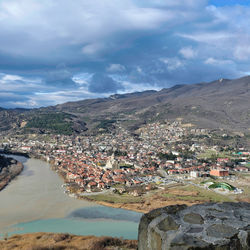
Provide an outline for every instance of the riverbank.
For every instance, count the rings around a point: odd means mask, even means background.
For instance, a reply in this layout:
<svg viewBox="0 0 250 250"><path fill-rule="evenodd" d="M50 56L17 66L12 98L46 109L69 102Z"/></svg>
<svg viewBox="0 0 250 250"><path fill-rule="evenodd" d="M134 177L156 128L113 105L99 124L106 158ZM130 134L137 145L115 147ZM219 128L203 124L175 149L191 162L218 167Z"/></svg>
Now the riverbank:
<svg viewBox="0 0 250 250"><path fill-rule="evenodd" d="M0 155L0 191L2 190L14 179L22 172L24 167L22 163L12 158L7 157L3 156Z"/></svg>
<svg viewBox="0 0 250 250"><path fill-rule="evenodd" d="M83 200L108 207L124 209L141 213L146 213L154 209L164 206L180 204L192 205L202 203L198 194L198 192L193 192L185 191L183 195L190 197L190 195L199 197L195 200L186 199L182 197L178 197L178 191L168 188L163 191L162 189L155 190L148 192L148 193L138 197L134 197L133 195L125 195L115 194L112 192L106 194L98 195L92 193L88 196L81 196L79 187L76 185L68 185L67 188L67 193L72 195L79 200ZM53 161L49 161L50 168L62 179L64 183L68 183L64 172L60 171ZM35 158L47 162L45 158L40 155L33 155L27 155L31 158ZM161 195L167 193L172 194L172 190L174 192L173 197L168 197ZM215 201L212 199L207 199L203 201ZM183 194L183 189L179 192Z"/></svg>
<svg viewBox="0 0 250 250"><path fill-rule="evenodd" d="M96 205L96 203L78 199L71 197L63 192L62 186L64 182L58 175L57 171L52 171L48 162L43 161L31 158L27 158L20 156L10 156L23 163L24 167L23 171L16 181L0 192L0 238L6 234L11 235L41 232L56 233L62 233L66 232L76 235L94 235L98 237L104 235L110 237L122 237L126 239L137 239L137 234L138 224L141 214L137 214L132 212Z"/></svg>
<svg viewBox="0 0 250 250"><path fill-rule="evenodd" d="M83 200L94 203L96 204L114 208L120 208L137 212L142 213L146 213L154 209L165 206L180 204L185 204L189 206L206 202L214 202L233 201L235 200L227 197L227 196L216 194L215 192L196 187L189 185L178 184L165 186L161 189L158 189L150 191L145 194L136 197L132 195L128 194L116 194L111 191L107 193L103 194L99 194L91 193L91 195L81 195L81 191L77 184L72 185L67 185L67 193L72 195L79 200ZM49 161L50 168L62 179L64 183L68 183L64 172L60 171L53 161ZM45 162L47 162L45 158L41 156L36 156L32 155L32 157L36 157Z"/></svg>
<svg viewBox="0 0 250 250"><path fill-rule="evenodd" d="M83 207L91 207L95 204L84 201L78 200L65 195L61 186L64 182L58 177L57 173L51 170L49 164L44 161L28 158L21 156L15 156L11 155L10 157L15 159L23 164L24 168L22 172L15 181L12 181L11 184L6 186L0 193L0 234L6 231L5 228L19 223L52 218L63 218L73 211Z"/></svg>
<svg viewBox="0 0 250 250"><path fill-rule="evenodd" d="M189 206L202 203L209 202L232 202L236 201L235 197L227 196L213 192L213 191L202 188L188 184L179 184L177 185L167 186L162 189L154 190L147 193L138 197L134 197L130 195L124 194L113 194L113 193L101 195L95 195L80 197L91 202L95 202L98 204L102 205L116 208L120 208L142 213L147 213L151 210L166 206L181 204L185 204Z"/></svg>
<svg viewBox="0 0 250 250"><path fill-rule="evenodd" d="M106 237L84 236L79 236L68 234L63 234L41 233L35 233L33 234L15 235L7 239L7 235L5 240L0 241L0 249L5 250L9 249L13 250L28 249L51 249L52 245L54 249L77 249L81 250L85 249L92 250L103 249L103 250L107 249L111 250L120 249L129 249L133 250L137 249L137 240L125 240L118 238Z"/></svg>
<svg viewBox="0 0 250 250"><path fill-rule="evenodd" d="M184 184L180 183L170 184L157 189L154 189L143 194L138 196L130 195L132 194L124 193L120 194L119 192L114 193L110 188L108 192L100 194L93 192L86 195L82 194L80 189L75 183L72 187L68 182L67 189L67 193L72 195L76 198L87 201L95 203L99 205L115 208L119 208L141 213L147 213L154 209L166 206L181 204L184 204L190 206L207 202L232 202L236 201L234 197L230 197L220 194L214 192L214 191L205 189L200 187L188 184ZM60 177L64 180L64 183L67 183L67 179L65 173L59 170L56 166L52 164L52 169L56 171Z"/></svg>

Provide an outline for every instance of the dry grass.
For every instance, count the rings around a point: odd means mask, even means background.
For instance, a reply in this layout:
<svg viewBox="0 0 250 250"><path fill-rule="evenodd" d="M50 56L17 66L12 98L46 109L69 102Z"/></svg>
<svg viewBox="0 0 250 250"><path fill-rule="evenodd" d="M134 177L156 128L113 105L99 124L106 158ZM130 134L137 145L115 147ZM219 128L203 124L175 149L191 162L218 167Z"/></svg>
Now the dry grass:
<svg viewBox="0 0 250 250"><path fill-rule="evenodd" d="M137 240L125 240L117 238L107 237L83 236L79 236L67 234L40 233L35 233L33 234L15 235L5 240L0 241L0 249L3 250L97 250L128 249L137 249Z"/></svg>
<svg viewBox="0 0 250 250"><path fill-rule="evenodd" d="M118 195L111 197L109 197L106 195L99 196L95 201L99 204L112 207L126 209L144 213L146 213L154 209L166 206L180 204L185 204L189 206L202 203L209 202L215 202L236 201L234 197L227 196L222 194L219 194L211 190L207 190L203 188L192 185L174 184L176 185L170 185L165 188L165 190L155 190L150 192L146 195L139 197L134 197L127 195L123 197Z"/></svg>

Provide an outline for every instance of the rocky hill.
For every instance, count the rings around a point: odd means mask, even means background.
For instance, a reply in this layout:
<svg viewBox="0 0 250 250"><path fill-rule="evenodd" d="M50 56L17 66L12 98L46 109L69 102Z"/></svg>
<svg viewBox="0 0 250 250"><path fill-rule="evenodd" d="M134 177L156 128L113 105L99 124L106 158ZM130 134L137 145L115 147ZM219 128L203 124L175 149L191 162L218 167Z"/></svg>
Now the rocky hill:
<svg viewBox="0 0 250 250"><path fill-rule="evenodd" d="M183 118L187 122L194 124L199 127L215 129L222 129L239 131L249 133L250 121L250 76L238 79L230 80L226 79L222 79L208 83L203 83L184 85L177 85L173 87L159 91L149 91L120 95L113 95L108 98L103 98L91 99L75 102L71 102L39 109L27 110L16 109L12 110L0 109L0 131L33 131L41 133L48 131L55 133L63 133L67 134L84 132L89 133L99 130L109 131L118 121L133 130L142 124L153 121L161 121L167 119Z"/></svg>

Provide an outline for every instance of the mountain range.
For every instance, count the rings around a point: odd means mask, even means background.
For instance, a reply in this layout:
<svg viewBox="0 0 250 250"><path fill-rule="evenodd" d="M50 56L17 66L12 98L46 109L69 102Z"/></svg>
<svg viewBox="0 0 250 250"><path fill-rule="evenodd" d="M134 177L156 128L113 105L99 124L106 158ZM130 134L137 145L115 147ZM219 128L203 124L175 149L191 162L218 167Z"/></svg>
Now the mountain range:
<svg viewBox="0 0 250 250"><path fill-rule="evenodd" d="M207 82L195 84L179 85L169 88L165 88L159 91L148 91L124 94L116 94L106 98L89 99L75 102L69 102L59 105L33 109L8 109L0 108L0 131L19 133L30 131L41 133L45 132L70 134L75 133L94 133L97 131L106 131L111 129L117 122L121 123L129 129L133 130L148 122L170 120L181 118L186 123L190 123L202 128L217 129L222 129L249 133L250 123L250 76L232 80L226 79L222 79L207 83Z"/></svg>

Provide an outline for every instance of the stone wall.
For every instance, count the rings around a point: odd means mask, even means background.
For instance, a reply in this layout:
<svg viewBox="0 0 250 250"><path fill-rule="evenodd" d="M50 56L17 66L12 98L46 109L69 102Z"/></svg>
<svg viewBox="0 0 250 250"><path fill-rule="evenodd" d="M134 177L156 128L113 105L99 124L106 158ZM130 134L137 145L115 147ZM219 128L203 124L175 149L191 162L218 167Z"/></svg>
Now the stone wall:
<svg viewBox="0 0 250 250"><path fill-rule="evenodd" d="M160 209L156 209L142 216L139 227L138 239L139 241L138 250L159 250L164 249L179 250L196 249L219 250L250 250L250 203L207 203L188 207L185 205L168 206Z"/></svg>

